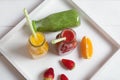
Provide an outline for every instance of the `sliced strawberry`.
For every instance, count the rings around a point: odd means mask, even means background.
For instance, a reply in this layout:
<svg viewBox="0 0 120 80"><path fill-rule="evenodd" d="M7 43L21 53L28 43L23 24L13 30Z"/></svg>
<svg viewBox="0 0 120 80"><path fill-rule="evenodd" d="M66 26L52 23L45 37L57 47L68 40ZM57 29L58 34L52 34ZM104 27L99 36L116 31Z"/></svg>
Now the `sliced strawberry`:
<svg viewBox="0 0 120 80"><path fill-rule="evenodd" d="M52 68L50 68L46 70L44 74L44 80L53 80L54 78L54 69Z"/></svg>
<svg viewBox="0 0 120 80"><path fill-rule="evenodd" d="M69 80L65 74L61 74L60 76L60 80Z"/></svg>
<svg viewBox="0 0 120 80"><path fill-rule="evenodd" d="M72 70L75 66L75 62L69 59L63 59L61 60L62 64L66 67L66 69Z"/></svg>

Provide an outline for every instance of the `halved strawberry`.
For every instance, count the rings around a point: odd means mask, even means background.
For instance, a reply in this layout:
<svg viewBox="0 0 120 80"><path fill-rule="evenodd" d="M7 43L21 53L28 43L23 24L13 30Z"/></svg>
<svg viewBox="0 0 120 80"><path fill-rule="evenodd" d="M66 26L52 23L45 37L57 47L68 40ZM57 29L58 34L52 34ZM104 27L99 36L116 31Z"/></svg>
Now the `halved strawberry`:
<svg viewBox="0 0 120 80"><path fill-rule="evenodd" d="M54 80L54 69L52 68L50 68L46 70L44 74L44 80Z"/></svg>
<svg viewBox="0 0 120 80"><path fill-rule="evenodd" d="M75 62L69 59L63 59L61 60L62 64L66 67L66 69L72 70L75 66Z"/></svg>
<svg viewBox="0 0 120 80"><path fill-rule="evenodd" d="M60 76L60 80L70 80L68 78L65 74L61 74Z"/></svg>

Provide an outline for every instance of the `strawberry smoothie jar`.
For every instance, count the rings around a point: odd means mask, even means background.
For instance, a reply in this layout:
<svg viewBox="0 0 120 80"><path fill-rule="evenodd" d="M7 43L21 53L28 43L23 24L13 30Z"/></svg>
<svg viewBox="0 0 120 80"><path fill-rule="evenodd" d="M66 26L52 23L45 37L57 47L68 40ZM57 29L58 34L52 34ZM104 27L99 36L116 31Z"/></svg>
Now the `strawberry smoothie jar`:
<svg viewBox="0 0 120 80"><path fill-rule="evenodd" d="M65 37L66 39L66 40L56 43L56 48L58 52L59 55L65 55L71 53L69 52L76 48L77 44L76 35L75 31L71 29L64 29L61 33L56 36L56 40L57 39Z"/></svg>

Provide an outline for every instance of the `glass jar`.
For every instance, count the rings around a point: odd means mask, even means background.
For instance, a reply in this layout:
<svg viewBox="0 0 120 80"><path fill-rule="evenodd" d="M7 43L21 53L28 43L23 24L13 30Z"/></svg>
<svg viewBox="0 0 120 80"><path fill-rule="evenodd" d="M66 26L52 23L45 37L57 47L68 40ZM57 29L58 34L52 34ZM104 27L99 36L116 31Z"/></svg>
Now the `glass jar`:
<svg viewBox="0 0 120 80"><path fill-rule="evenodd" d="M46 54L47 54L49 46L48 47L48 42L47 42L43 33L39 32L35 33L37 34L37 38L35 40L35 38L32 34L29 38L28 43L28 48L29 52L32 56L34 59L38 58Z"/></svg>
<svg viewBox="0 0 120 80"><path fill-rule="evenodd" d="M72 32L73 36L74 34L74 38L70 40L65 41L67 40L65 40L58 43L56 45L57 50L59 55L65 55L71 53L69 52L76 48L77 45L76 34L72 29L67 29L63 30L60 34L57 35L56 39L65 37L63 35L65 31L69 31ZM67 39L69 38L67 37L66 37ZM68 32L68 34L69 34L69 33ZM70 37L71 37L71 36L70 35Z"/></svg>

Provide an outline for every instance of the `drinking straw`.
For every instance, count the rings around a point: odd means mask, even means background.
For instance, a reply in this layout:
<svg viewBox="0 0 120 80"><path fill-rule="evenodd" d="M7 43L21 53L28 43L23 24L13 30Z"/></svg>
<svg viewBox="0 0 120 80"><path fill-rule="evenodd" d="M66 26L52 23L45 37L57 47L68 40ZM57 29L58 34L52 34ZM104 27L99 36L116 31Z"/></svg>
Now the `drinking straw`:
<svg viewBox="0 0 120 80"><path fill-rule="evenodd" d="M32 21L31 22L30 18L28 14L28 10L27 12L26 8L24 8L24 13L27 21L29 25L33 35L34 35L35 38L37 38L36 34L33 28Z"/></svg>
<svg viewBox="0 0 120 80"><path fill-rule="evenodd" d="M62 37L64 38L61 38L53 40L52 41L52 42L50 43L55 44L62 41L66 40L66 37Z"/></svg>

